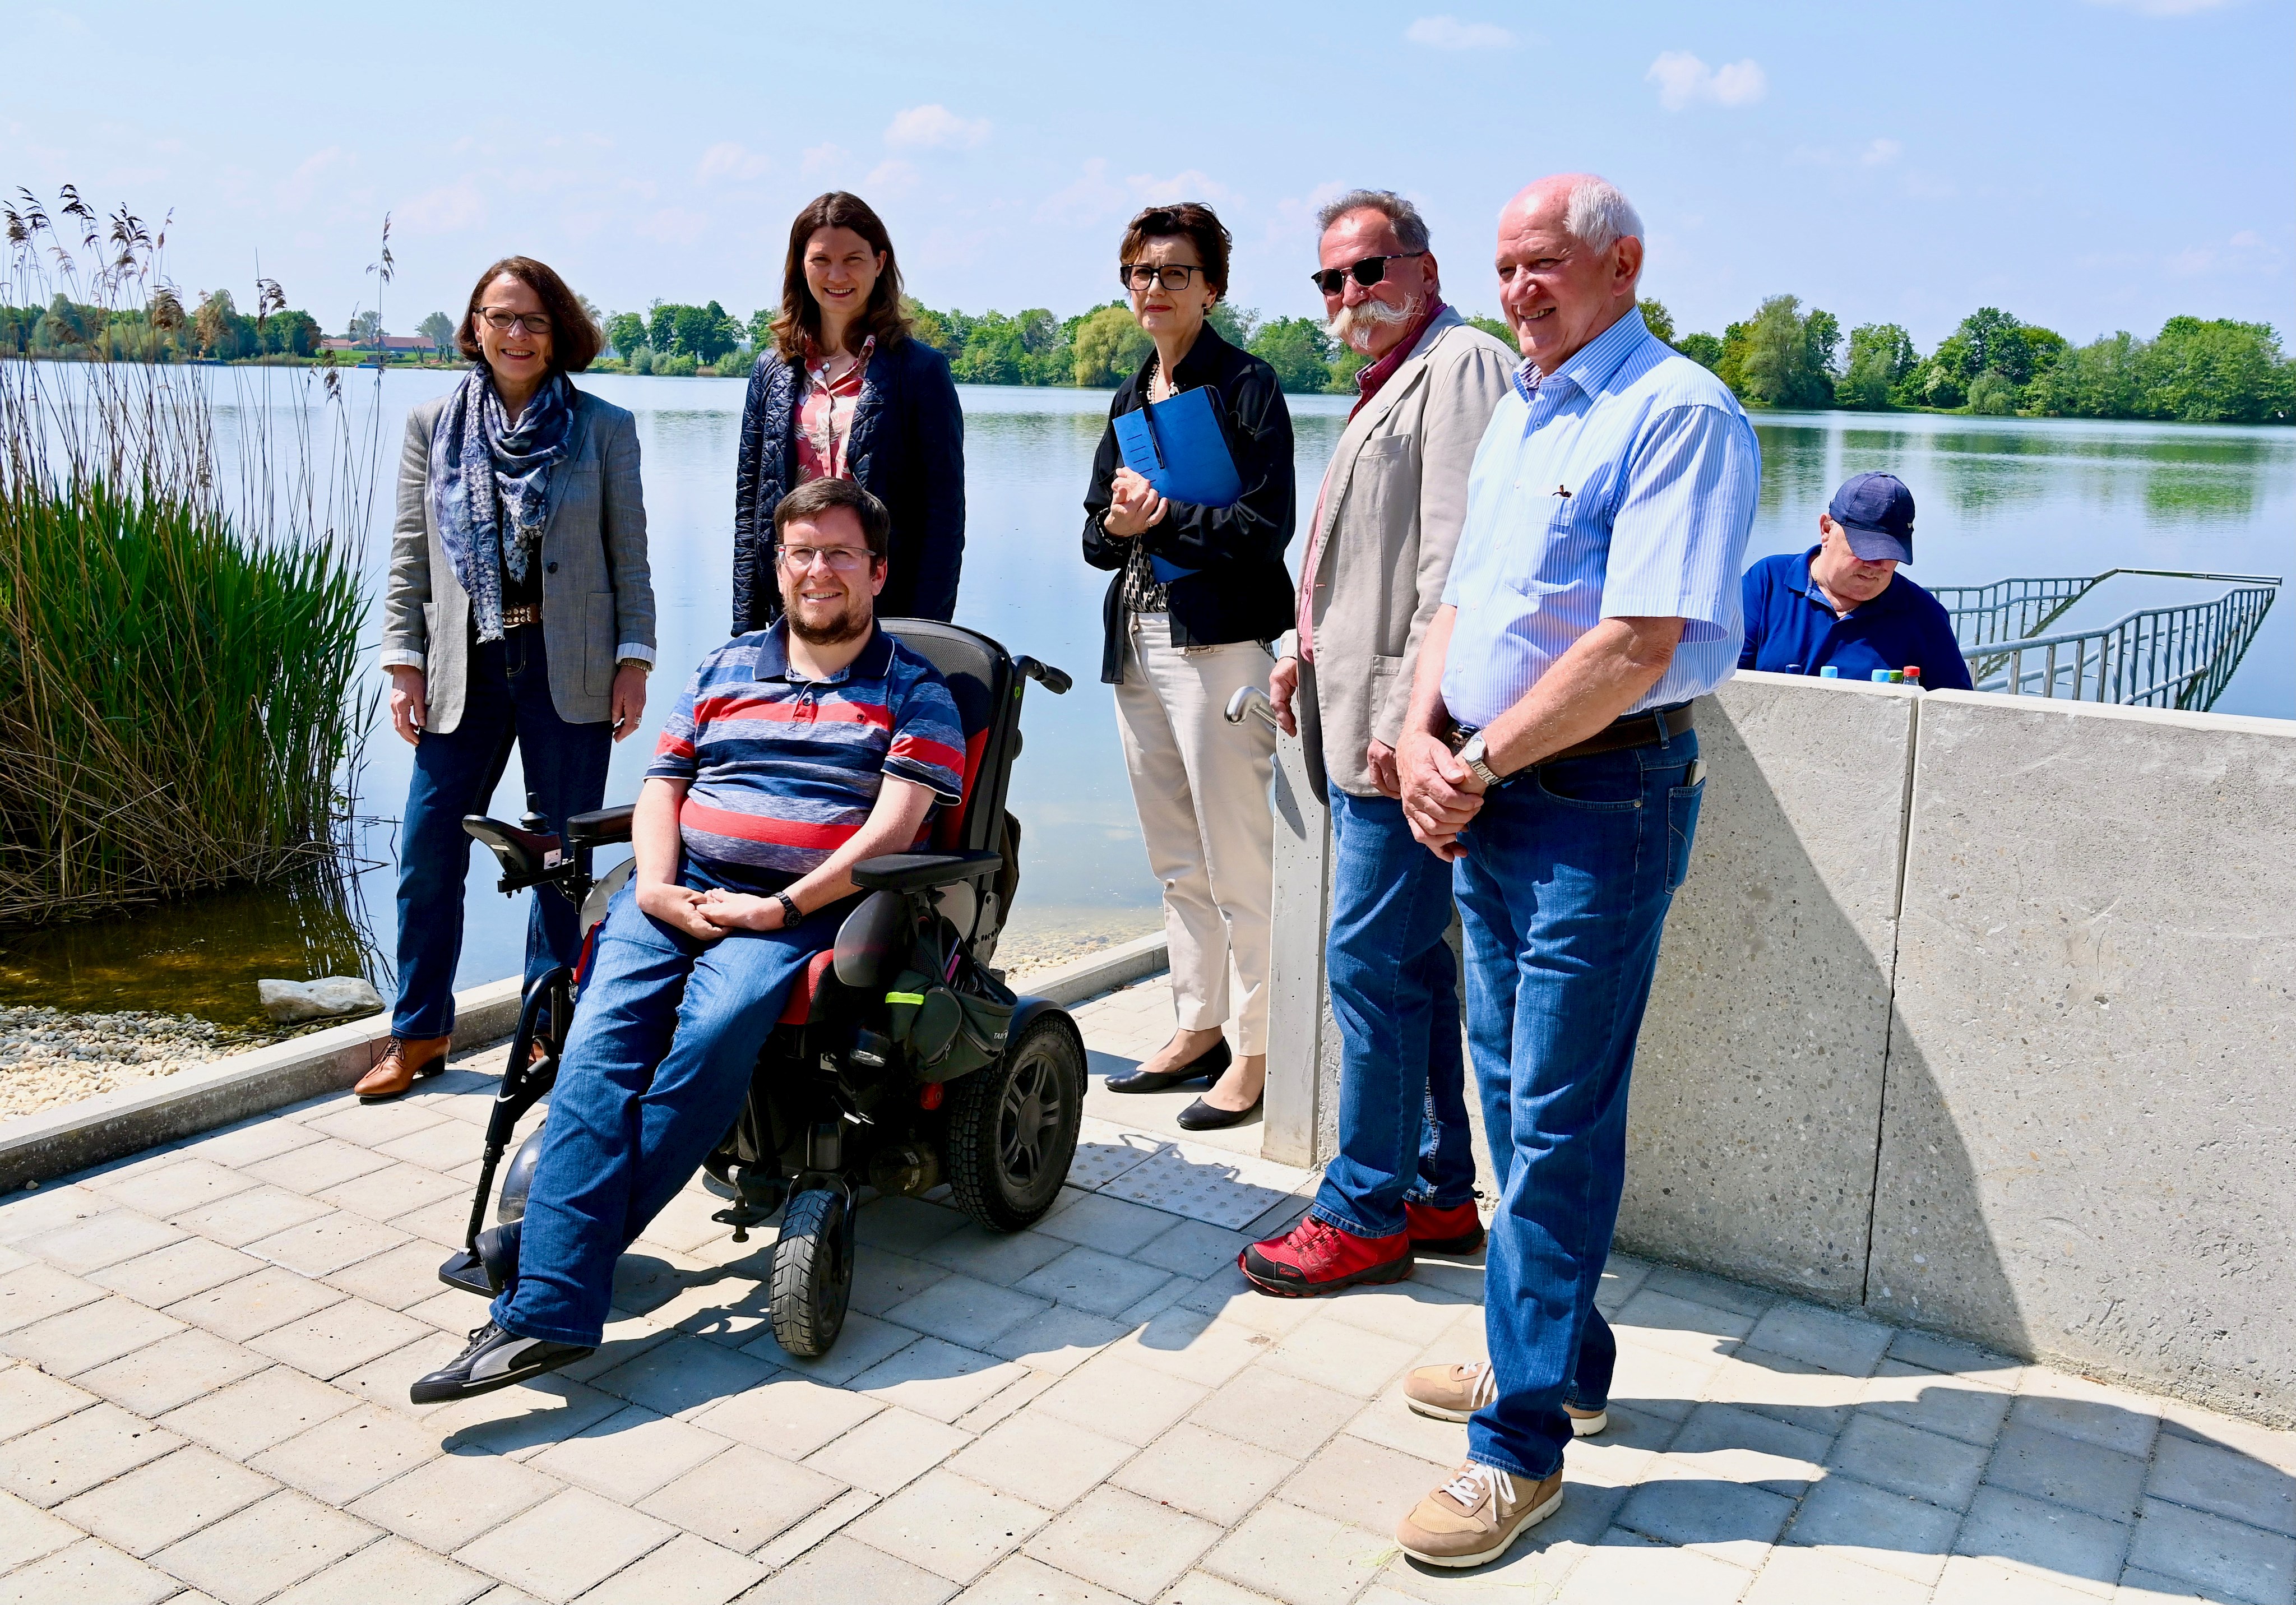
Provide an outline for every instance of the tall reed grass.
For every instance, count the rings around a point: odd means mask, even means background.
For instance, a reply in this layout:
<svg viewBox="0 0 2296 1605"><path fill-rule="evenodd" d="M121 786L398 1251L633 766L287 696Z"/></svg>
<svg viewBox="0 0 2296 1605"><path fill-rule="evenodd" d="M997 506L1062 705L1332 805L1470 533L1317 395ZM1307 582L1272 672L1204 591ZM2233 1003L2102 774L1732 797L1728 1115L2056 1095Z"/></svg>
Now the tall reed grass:
<svg viewBox="0 0 2296 1605"><path fill-rule="evenodd" d="M230 376L226 371L119 359L61 365L0 356L0 924L94 915L134 902L332 869L347 839L348 783L368 711L349 696L365 604L359 576L377 443L358 438L335 372ZM164 239L124 210L102 219L68 187L52 219L29 193L1 211L12 255L0 298L61 286L76 300L140 312L156 327L183 314L160 267ZM234 454L218 447L217 412L228 404L237 425Z"/></svg>

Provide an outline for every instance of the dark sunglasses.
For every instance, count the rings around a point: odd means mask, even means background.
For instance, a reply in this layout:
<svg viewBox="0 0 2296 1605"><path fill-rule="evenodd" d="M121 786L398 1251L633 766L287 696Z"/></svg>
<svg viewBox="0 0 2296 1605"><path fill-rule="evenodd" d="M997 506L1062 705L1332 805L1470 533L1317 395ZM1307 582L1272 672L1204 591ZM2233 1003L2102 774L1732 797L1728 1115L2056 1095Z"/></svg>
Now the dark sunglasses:
<svg viewBox="0 0 2296 1605"><path fill-rule="evenodd" d="M1366 287L1378 283L1385 278L1389 261L1428 255L1425 250L1390 255L1368 257L1357 261L1349 267L1323 270L1311 274L1311 280L1326 297L1341 294L1345 278L1352 277L1357 283Z"/></svg>

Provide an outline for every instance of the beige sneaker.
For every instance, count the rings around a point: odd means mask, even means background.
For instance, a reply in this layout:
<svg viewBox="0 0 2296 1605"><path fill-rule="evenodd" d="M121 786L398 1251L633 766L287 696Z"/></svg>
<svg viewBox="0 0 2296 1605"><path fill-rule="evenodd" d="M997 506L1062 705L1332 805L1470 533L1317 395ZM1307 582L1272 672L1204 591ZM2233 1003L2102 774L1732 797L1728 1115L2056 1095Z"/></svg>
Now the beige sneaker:
<svg viewBox="0 0 2296 1605"><path fill-rule="evenodd" d="M1486 1361L1417 1368L1407 1375L1404 1386L1408 1407L1415 1413L1435 1419L1463 1422L1496 1396L1495 1371ZM1589 1437L1603 1431L1607 1426L1607 1410L1583 1411L1565 1404L1564 1410L1571 1421L1574 1437Z"/></svg>
<svg viewBox="0 0 2296 1605"><path fill-rule="evenodd" d="M1472 1462L1464 1464L1455 1478L1423 1497L1397 1529L1398 1543L1411 1557L1431 1565L1464 1569L1498 1560L1522 1533L1553 1513L1562 1502L1562 1475L1560 1471L1530 1486L1505 1471Z"/></svg>

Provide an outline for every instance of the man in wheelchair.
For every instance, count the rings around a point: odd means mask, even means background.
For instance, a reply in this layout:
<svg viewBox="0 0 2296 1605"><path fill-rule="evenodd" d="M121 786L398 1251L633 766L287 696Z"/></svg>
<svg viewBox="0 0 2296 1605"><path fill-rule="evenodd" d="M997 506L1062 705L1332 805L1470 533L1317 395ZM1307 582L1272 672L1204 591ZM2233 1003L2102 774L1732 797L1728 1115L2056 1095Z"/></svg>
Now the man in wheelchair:
<svg viewBox="0 0 2296 1605"><path fill-rule="evenodd" d="M588 1355L601 1340L617 1258L694 1175L742 1108L759 1048L813 956L832 946L855 891L854 865L914 845L933 807L962 800L965 739L950 692L928 661L876 626L873 601L886 581L890 517L879 500L849 481L821 478L784 497L775 516L783 616L772 628L736 637L705 656L663 731L632 819L635 878L611 903L568 1035L521 1232L514 1273L458 1358L413 1384L416 1404L464 1397L527 1380Z"/></svg>

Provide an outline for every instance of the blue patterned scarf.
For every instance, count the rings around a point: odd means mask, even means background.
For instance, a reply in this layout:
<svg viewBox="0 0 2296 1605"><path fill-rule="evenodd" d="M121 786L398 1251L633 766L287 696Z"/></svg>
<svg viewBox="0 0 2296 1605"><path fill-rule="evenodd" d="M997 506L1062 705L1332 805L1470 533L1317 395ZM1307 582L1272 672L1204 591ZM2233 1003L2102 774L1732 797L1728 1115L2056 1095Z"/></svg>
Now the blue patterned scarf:
<svg viewBox="0 0 2296 1605"><path fill-rule="evenodd" d="M524 582L539 545L546 520L551 472L568 450L574 414L574 392L563 375L553 374L529 402L515 427L510 426L486 363L477 363L439 414L432 435L430 479L434 518L447 560L469 596L478 641L497 641L503 635L503 577Z"/></svg>

